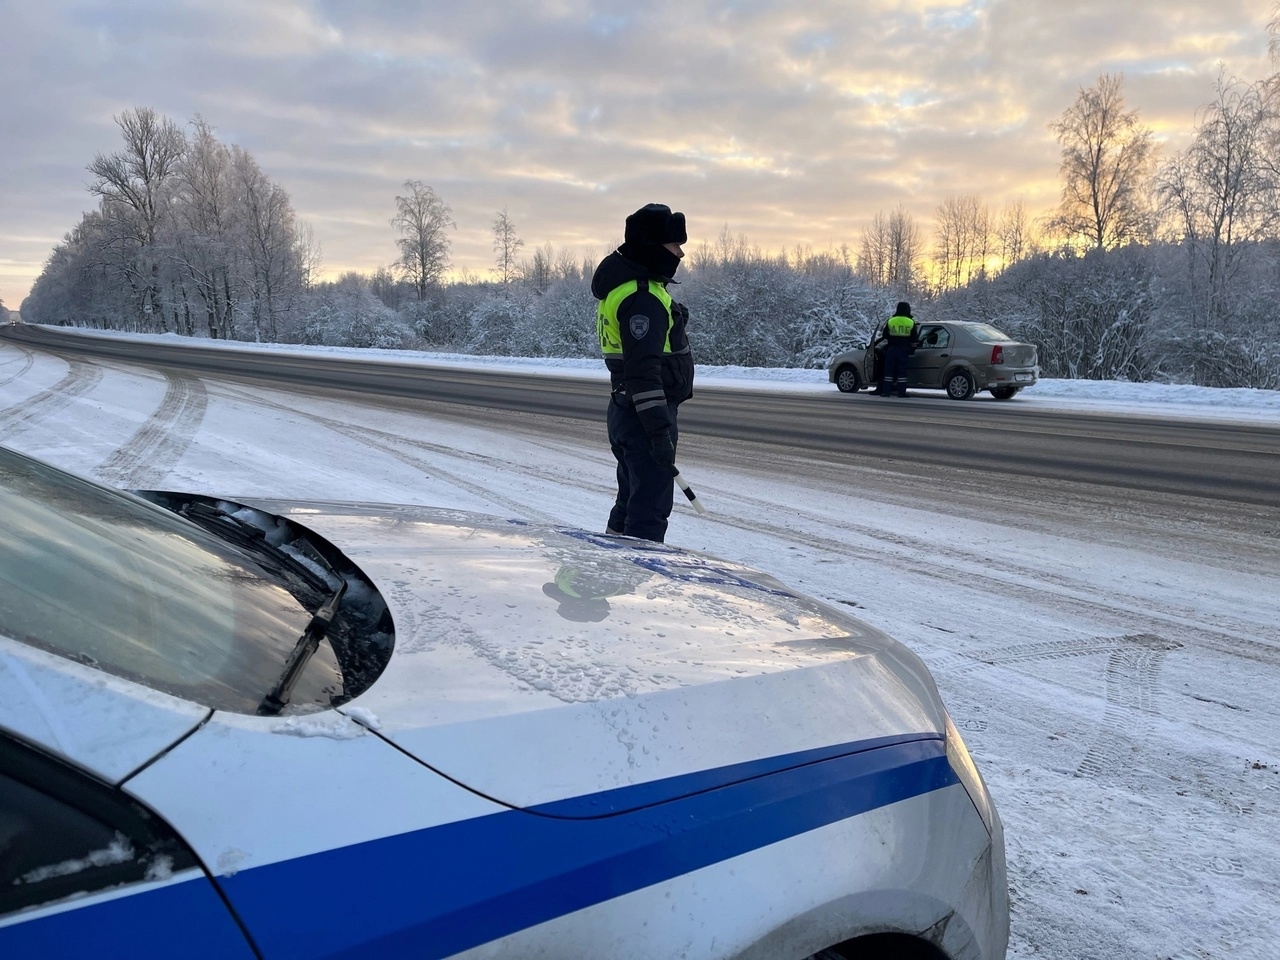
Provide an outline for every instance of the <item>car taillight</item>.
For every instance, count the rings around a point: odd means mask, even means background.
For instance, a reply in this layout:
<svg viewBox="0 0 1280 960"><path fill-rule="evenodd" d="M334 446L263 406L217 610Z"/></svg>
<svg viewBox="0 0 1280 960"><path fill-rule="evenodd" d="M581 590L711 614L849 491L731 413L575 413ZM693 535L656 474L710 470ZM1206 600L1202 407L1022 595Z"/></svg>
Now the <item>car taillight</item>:
<svg viewBox="0 0 1280 960"><path fill-rule="evenodd" d="M993 364L1003 364L1003 348L999 345L995 345L992 349L990 363Z"/></svg>

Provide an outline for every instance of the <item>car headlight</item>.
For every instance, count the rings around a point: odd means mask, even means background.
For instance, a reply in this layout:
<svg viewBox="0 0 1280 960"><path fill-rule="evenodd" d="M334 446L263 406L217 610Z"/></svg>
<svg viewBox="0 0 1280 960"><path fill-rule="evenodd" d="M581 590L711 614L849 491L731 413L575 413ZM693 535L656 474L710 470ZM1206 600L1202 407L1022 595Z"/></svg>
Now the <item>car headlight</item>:
<svg viewBox="0 0 1280 960"><path fill-rule="evenodd" d="M987 788L958 731L948 714L946 718L945 736L946 753L950 766L966 790L990 835L994 831L995 814Z"/></svg>

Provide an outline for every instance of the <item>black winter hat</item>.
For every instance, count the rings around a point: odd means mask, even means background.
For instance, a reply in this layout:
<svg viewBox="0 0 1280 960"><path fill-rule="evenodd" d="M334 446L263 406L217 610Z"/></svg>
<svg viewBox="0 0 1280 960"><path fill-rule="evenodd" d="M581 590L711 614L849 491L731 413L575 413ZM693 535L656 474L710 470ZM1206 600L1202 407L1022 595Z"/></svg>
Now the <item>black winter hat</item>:
<svg viewBox="0 0 1280 960"><path fill-rule="evenodd" d="M898 303L895 312L896 316L912 317L911 307L908 302L903 301Z"/></svg>
<svg viewBox="0 0 1280 960"><path fill-rule="evenodd" d="M626 218L624 239L627 244L641 244L662 245L668 243L683 244L687 242L685 215L681 212L674 212L666 204L649 203Z"/></svg>

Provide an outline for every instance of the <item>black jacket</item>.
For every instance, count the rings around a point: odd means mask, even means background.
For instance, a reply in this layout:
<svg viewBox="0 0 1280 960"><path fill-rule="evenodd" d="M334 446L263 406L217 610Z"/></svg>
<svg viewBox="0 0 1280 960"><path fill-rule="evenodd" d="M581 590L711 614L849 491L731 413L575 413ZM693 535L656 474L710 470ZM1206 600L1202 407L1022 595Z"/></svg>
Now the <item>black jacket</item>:
<svg viewBox="0 0 1280 960"><path fill-rule="evenodd" d="M686 333L683 311L673 308L670 335L671 354L665 354L663 350L667 335L667 309L646 287L623 300L617 311L622 342L622 358L606 357L606 364L610 372L613 391L631 398L661 390L668 402L679 404L692 395L694 367ZM612 290L631 280L656 280L665 284L669 279L657 275L615 251L600 261L592 280L592 293L597 299L604 300ZM666 405L662 404L637 411L641 421L649 432L669 427L671 418ZM630 318L643 315L649 323L631 324ZM647 329L642 337L636 339L632 329Z"/></svg>

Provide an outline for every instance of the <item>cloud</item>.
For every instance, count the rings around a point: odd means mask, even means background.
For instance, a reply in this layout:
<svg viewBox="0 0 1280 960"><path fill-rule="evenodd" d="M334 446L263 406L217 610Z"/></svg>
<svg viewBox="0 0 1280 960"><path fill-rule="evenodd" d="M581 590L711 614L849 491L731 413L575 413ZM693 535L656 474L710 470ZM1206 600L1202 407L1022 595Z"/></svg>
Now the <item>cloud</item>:
<svg viewBox="0 0 1280 960"><path fill-rule="evenodd" d="M394 260L393 197L407 178L428 182L454 209L454 263L483 273L492 264L490 221L505 206L528 244L603 248L619 234L624 215L655 199L687 211L692 237L713 238L723 224L768 248L853 243L874 213L904 205L928 232L936 207L949 195L977 194L995 210L1019 198L1034 212L1056 200L1057 149L1047 125L1103 72L1124 71L1126 99L1174 150L1185 140L1221 66L1249 80L1266 74L1267 13L1248 0L1028 3L1017 0L812 0L802 5L783 0L454 2L258 0L49 0L0 13L0 123L12 145L0 154L0 297L16 305L53 244L92 206L85 164L118 145L112 115L143 104L181 122L201 113L224 140L244 146L291 195L300 216L313 224L329 269L371 269Z"/></svg>

